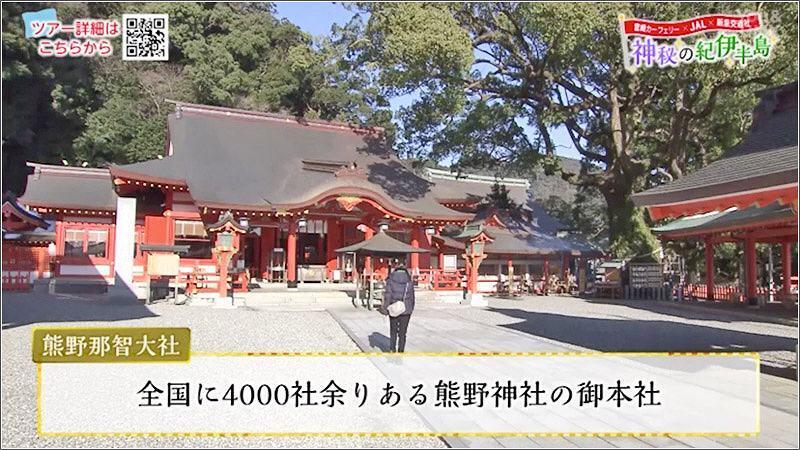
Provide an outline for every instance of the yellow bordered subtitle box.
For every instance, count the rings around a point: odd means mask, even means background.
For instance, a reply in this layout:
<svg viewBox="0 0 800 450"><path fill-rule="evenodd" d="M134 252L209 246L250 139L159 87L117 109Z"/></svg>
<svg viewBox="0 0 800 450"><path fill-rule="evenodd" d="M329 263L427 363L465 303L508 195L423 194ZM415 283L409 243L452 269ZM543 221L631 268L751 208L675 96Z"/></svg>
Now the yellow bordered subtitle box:
<svg viewBox="0 0 800 450"><path fill-rule="evenodd" d="M37 431L40 436L330 436L637 436L756 436L760 433L759 354L752 352L687 353L613 352L488 352L466 353L440 352L423 353L411 352L402 356L373 352L195 352L190 364L167 365L157 369L148 365L126 367L124 378L114 365L92 368L88 365L37 365ZM476 432L468 426L428 425L411 420L419 416L437 419L440 414L465 414L463 409L425 411L424 406L413 415L395 410L389 423L379 420L386 415L374 410L358 412L337 409L334 415L320 415L312 409L284 408L268 404L226 405L219 403L195 404L197 397L192 396L191 404L170 407L165 403L154 409L140 404L143 382L201 382L205 389L229 384L267 380L271 383L322 376L338 378L351 374L363 383L379 384L369 388L369 392L378 392L382 382L390 381L398 387L438 375L459 377L466 370L481 361L481 369L492 369L491 374L503 377L549 377L568 385L575 381L609 375L615 380L654 377L664 394L670 394L657 409L637 409L617 422L604 420L614 418L599 410L576 411L585 419L557 410L546 412L544 417L560 419L563 423L536 424L536 416L519 417L526 426L508 426L505 420L494 424L486 422L487 418L473 417L483 430ZM77 396L98 404L95 420L85 414L74 424L74 404L70 399ZM85 377L99 374L98 380L109 380L107 385L77 387L66 380ZM101 406L111 404L119 414L118 422L111 421ZM554 358L562 370L544 370L539 364L550 364ZM524 410L504 410L505 419ZM672 362L667 366L655 360L668 356ZM343 423L325 426L325 421L334 418ZM198 416L195 407L210 408ZM532 367L513 367L507 364L528 364ZM709 414L709 411L727 411L723 414ZM379 408L368 401L366 407ZM49 389L43 390L44 378ZM362 420L382 422L367 424Z"/></svg>
<svg viewBox="0 0 800 450"><path fill-rule="evenodd" d="M135 363L158 362L188 362L191 354L191 332L189 328L157 327L122 327L92 328L70 327L50 327L48 328L34 328L32 335L32 358L35 363Z"/></svg>

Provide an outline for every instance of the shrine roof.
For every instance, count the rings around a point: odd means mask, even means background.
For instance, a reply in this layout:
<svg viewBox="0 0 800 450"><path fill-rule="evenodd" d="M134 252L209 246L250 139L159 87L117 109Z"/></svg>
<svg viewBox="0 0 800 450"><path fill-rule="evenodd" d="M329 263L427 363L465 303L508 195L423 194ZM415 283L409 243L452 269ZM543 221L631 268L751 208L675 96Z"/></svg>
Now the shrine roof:
<svg viewBox="0 0 800 450"><path fill-rule="evenodd" d="M722 196L729 196L750 191L764 190L792 184L796 186L798 181L797 82L760 92L762 100L754 112L753 125L745 137L718 160L701 169L672 182L633 195L634 202L640 206L653 206L677 204Z"/></svg>
<svg viewBox="0 0 800 450"><path fill-rule="evenodd" d="M435 198L441 202L479 202L485 199L490 192L495 182L506 187L509 193L509 198L520 205L527 201L530 184L527 179L515 178L503 178L472 174L463 174L440 169L425 168L424 172L427 179L434 183L433 190Z"/></svg>
<svg viewBox="0 0 800 450"><path fill-rule="evenodd" d="M422 253L427 253L428 250L421 248L412 246L396 239L388 235L382 230L372 237L356 243L352 245L340 248L335 251L339 253L380 254L399 254Z"/></svg>
<svg viewBox="0 0 800 450"><path fill-rule="evenodd" d="M743 230L750 226L759 226L796 221L798 216L789 205L780 205L778 202L762 207L753 206L743 209L732 208L725 211L715 212L680 218L664 225L653 228L654 232L663 235L678 234L687 236L707 234L712 232L739 231Z"/></svg>
<svg viewBox="0 0 800 450"><path fill-rule="evenodd" d="M451 247L457 239L462 241L478 234L482 230L493 240L486 243L485 252L491 254L554 254L567 252L582 255L595 255L603 253L601 249L593 245L581 236L573 234L559 234L565 228L561 222L547 214L541 206L534 202L529 202L524 206L515 211L502 211L491 208L485 208L477 213L473 221L461 230L460 234L442 241Z"/></svg>
<svg viewBox="0 0 800 450"><path fill-rule="evenodd" d="M449 209L439 204L432 192L433 184L408 169L389 149L381 129L361 127L338 123L306 120L300 118L189 104L178 104L168 120L172 154L161 159L111 167L112 176L186 185L196 204L211 207L274 210L297 208L316 203L331 195L356 195L369 196L389 210L407 216L454 220L463 220L470 216Z"/></svg>
<svg viewBox="0 0 800 450"><path fill-rule="evenodd" d="M19 199L20 203L30 206L84 210L116 210L117 195L112 186L108 169L102 169L51 165L35 163L28 163L34 170L28 177L25 192Z"/></svg>
<svg viewBox="0 0 800 450"><path fill-rule="evenodd" d="M14 228L27 228L31 229L42 228L47 228L48 224L41 216L24 208L15 197L8 195L9 196L4 196L2 209L3 211L3 226L5 231L6 222L12 215L21 222Z"/></svg>

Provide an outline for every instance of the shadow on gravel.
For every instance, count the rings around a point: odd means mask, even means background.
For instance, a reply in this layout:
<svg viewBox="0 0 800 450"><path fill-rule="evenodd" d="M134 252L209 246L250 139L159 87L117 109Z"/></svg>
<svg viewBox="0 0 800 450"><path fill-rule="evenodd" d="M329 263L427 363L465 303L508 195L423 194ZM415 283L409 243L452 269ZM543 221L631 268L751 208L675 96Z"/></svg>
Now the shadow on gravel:
<svg viewBox="0 0 800 450"><path fill-rule="evenodd" d="M740 305L733 305L720 302L716 303L687 304L642 300L620 300L591 298L593 299L585 299L588 303L599 304L618 305L678 317L694 320L709 320L723 322L739 322L748 321L752 322L773 323L792 326L797 326L797 309L788 310L783 305L771 304L761 310L752 310Z"/></svg>
<svg viewBox="0 0 800 450"><path fill-rule="evenodd" d="M523 321L502 326L530 334L600 351L673 352L712 351L773 351L777 350L794 351L797 344L797 339L751 333L669 321L655 320L618 320L601 318L581 317L508 308L489 308L491 310Z"/></svg>
<svg viewBox="0 0 800 450"><path fill-rule="evenodd" d="M798 340L794 338L767 335L661 320L620 320L601 318L581 317L530 311L513 308L488 308L493 311L522 321L500 326L521 332L602 352L744 352L785 351L796 352ZM762 362L761 371L785 378L796 379L796 366L776 367ZM665 362L653 361L652 365L666 364Z"/></svg>
<svg viewBox="0 0 800 450"><path fill-rule="evenodd" d="M8 329L33 324L43 324L57 322L107 322L153 317L157 316L139 300L111 300L105 295L84 295L60 294L52 295L37 293L8 293L4 292L2 300L2 329Z"/></svg>

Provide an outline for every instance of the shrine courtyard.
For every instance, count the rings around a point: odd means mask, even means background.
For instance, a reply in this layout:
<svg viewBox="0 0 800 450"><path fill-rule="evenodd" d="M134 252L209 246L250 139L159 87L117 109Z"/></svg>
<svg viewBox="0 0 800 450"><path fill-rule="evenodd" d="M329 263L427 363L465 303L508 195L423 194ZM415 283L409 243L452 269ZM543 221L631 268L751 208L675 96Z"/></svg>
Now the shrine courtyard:
<svg viewBox="0 0 800 450"><path fill-rule="evenodd" d="M108 447L174 446L211 447L376 447L520 447L658 447L796 447L798 443L798 415L796 370L797 322L795 318L659 302L628 302L545 296L505 299L491 298L487 309L421 300L412 318L408 339L408 351L571 351L587 349L605 351L713 351L756 350L762 355L761 403L762 433L758 438L691 437L547 438L446 438L446 442L436 438L156 438L40 438L35 436L36 369L30 358L30 337L33 326L189 326L193 333L193 349L204 351L255 351L274 350L297 351L377 351L387 348L387 331L382 317L376 312L335 301L294 304L252 301L248 306L231 309L165 304L144 305L139 303L109 305L102 297L4 293L2 343L3 350L2 385L3 411L8 424L2 431L3 446Z"/></svg>

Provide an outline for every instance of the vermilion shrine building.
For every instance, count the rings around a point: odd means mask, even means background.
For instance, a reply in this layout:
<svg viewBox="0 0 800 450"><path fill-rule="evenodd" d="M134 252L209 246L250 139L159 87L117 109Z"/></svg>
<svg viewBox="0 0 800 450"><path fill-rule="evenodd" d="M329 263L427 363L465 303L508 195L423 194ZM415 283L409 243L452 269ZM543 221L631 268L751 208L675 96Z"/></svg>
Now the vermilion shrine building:
<svg viewBox="0 0 800 450"><path fill-rule="evenodd" d="M420 175L392 153L381 129L201 105L178 103L168 120L164 154L155 160L96 169L28 163L33 170L20 202L53 225L54 277L134 284L145 281L146 255L139 250L142 244L188 245L189 249L180 259L180 272L205 274L209 290L215 291L218 273L207 228L228 211L250 231L241 236L237 263L255 279L280 282L341 281L349 278L355 264L380 273L387 261L356 261L334 250L369 238L380 230L401 241L430 251L409 256L409 268L423 280L439 272L455 272L464 268L464 244L437 238L445 230L472 222L495 181L492 177L471 176L457 177L447 171L428 169ZM600 255L597 249L580 239L559 234L560 224L529 200L526 180L502 180L513 198L523 205L526 226L507 229L500 221L487 224L488 234L496 234L503 245L489 246L481 271L483 276L499 278L512 264L515 274L529 273L536 278L574 268L578 259Z"/></svg>
<svg viewBox="0 0 800 450"><path fill-rule="evenodd" d="M653 230L664 240L699 239L705 243L705 285L693 288L693 295L710 300L726 300L736 297L752 300L759 296L767 296L767 286L758 286L757 243L781 244L781 294L790 300L796 285L797 266L796 247L798 240L798 115L797 107L798 84L795 82L759 92L760 101L753 113L752 127L742 141L713 163L676 181L636 194L633 199L639 206L646 206L653 220L679 218L672 222L657 227ZM714 286L714 246L724 241L742 244L744 251L744 292L740 292L737 288Z"/></svg>

